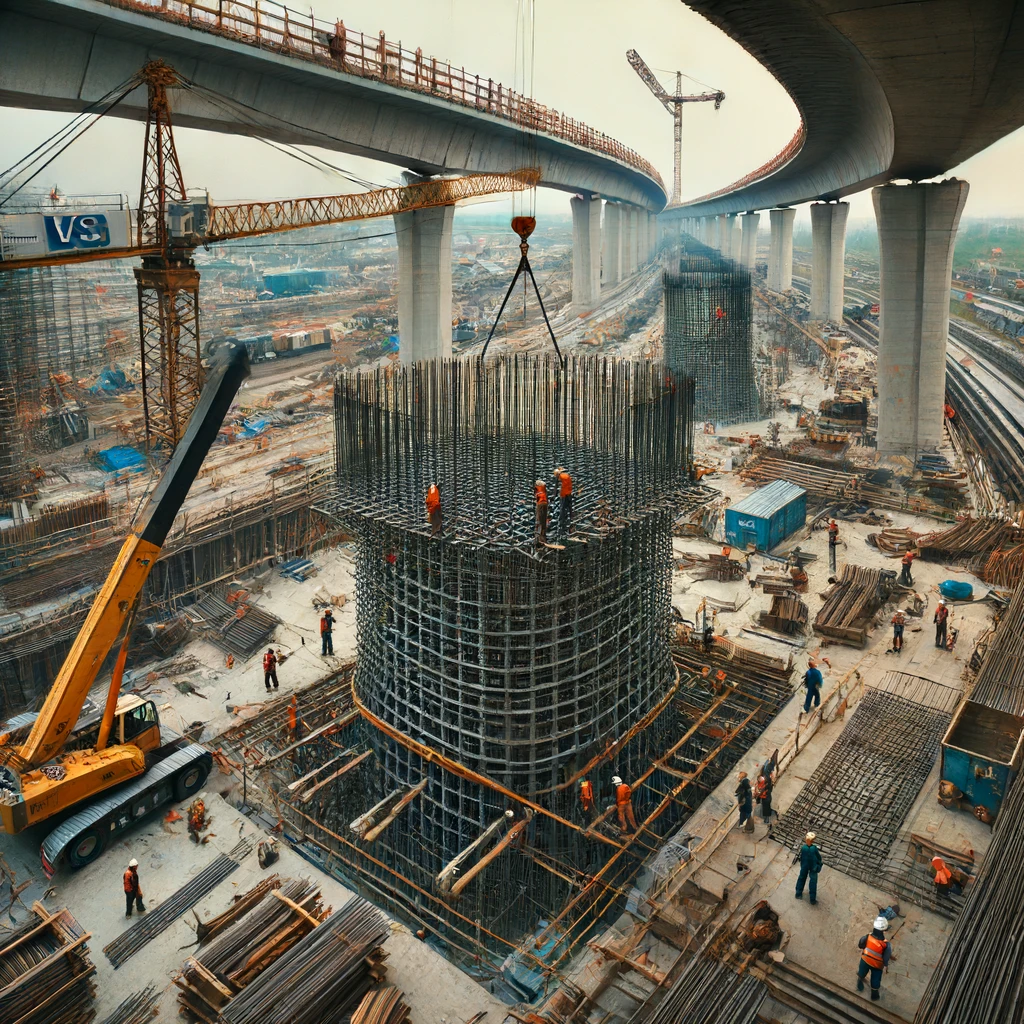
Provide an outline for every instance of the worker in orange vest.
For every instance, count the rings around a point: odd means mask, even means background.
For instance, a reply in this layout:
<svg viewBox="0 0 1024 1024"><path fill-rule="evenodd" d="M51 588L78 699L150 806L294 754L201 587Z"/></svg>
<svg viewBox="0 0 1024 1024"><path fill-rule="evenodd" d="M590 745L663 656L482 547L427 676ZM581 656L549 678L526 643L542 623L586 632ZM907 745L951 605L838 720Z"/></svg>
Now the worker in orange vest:
<svg viewBox="0 0 1024 1024"><path fill-rule="evenodd" d="M561 466L555 469L554 477L559 486L559 532L562 537L566 536L569 532L573 500L573 483L571 475Z"/></svg>
<svg viewBox="0 0 1024 1024"><path fill-rule="evenodd" d="M894 653L902 654L904 633L906 622L906 615L903 609L897 609L890 620L893 627L893 634L892 649Z"/></svg>
<svg viewBox="0 0 1024 1024"><path fill-rule="evenodd" d="M582 807L589 820L593 821L596 816L596 805L592 783L586 779L580 780L580 799Z"/></svg>
<svg viewBox="0 0 1024 1024"><path fill-rule="evenodd" d="M873 930L858 941L858 948L863 951L858 966L857 991L864 991L864 978L870 973L871 1000L880 999L880 987L883 969L889 965L891 954L891 944L885 940L884 933L888 926L888 918L880 916L873 921Z"/></svg>
<svg viewBox="0 0 1024 1024"><path fill-rule="evenodd" d="M612 781L615 788L616 809L622 835L627 833L627 823L633 831L637 831L637 825L632 805L632 794L631 787L618 776L614 776Z"/></svg>
<svg viewBox="0 0 1024 1024"><path fill-rule="evenodd" d="M138 862L133 857L124 873L123 878L123 886L126 902L126 917L132 917L133 902L140 913L146 910L143 903L141 886L138 875Z"/></svg>
<svg viewBox="0 0 1024 1024"><path fill-rule="evenodd" d="M535 542L542 545L547 543L547 533L549 502L546 484L542 479L536 479L535 484L536 521Z"/></svg>
<svg viewBox="0 0 1024 1024"><path fill-rule="evenodd" d="M951 867L939 856L932 857L930 868L937 894L945 897L951 894L962 895L964 887L971 877L955 866Z"/></svg>
<svg viewBox="0 0 1024 1024"><path fill-rule="evenodd" d="M431 537L440 536L442 528L441 499L437 483L431 482L425 500L428 521L431 527Z"/></svg>
<svg viewBox="0 0 1024 1024"><path fill-rule="evenodd" d="M902 569L899 582L903 585L909 587L913 585L913 579L911 575L911 568L914 557L914 553L908 550L903 557L902 562Z"/></svg>
<svg viewBox="0 0 1024 1024"><path fill-rule="evenodd" d="M947 645L947 626L949 613L949 609L945 602L945 599L940 598L933 619L936 628L935 645L938 648L945 649Z"/></svg>
<svg viewBox="0 0 1024 1024"><path fill-rule="evenodd" d="M322 656L333 655L333 627L334 621L331 609L328 607L324 612L320 620L320 631L322 646Z"/></svg>
<svg viewBox="0 0 1024 1024"><path fill-rule="evenodd" d="M278 688L278 680L276 670L278 660L273 649L269 647L263 657L263 665L265 677L265 685L268 692L271 690L271 681L274 689Z"/></svg>

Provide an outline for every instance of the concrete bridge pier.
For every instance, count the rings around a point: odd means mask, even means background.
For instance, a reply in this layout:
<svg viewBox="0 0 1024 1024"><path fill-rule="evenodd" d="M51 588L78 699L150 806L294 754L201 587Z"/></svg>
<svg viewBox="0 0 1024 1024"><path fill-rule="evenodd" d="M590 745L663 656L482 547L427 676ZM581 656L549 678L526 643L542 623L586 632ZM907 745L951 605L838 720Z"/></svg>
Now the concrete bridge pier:
<svg viewBox="0 0 1024 1024"><path fill-rule="evenodd" d="M842 323L844 296L844 267L846 227L849 211L849 203L815 203L810 206L812 233L812 265L810 307L811 318L815 320L827 320L837 324Z"/></svg>
<svg viewBox="0 0 1024 1024"><path fill-rule="evenodd" d="M914 459L919 453L936 451L942 443L946 353L949 315L949 286L956 232L969 190L968 182L953 178L937 183L879 186L872 190L880 247L880 336L878 352L878 450L881 455L900 454Z"/></svg>
<svg viewBox="0 0 1024 1024"><path fill-rule="evenodd" d="M572 303L577 309L591 310L598 304L600 297L602 248L601 199L595 195L585 196L573 196L570 201L573 227L572 282Z"/></svg>
<svg viewBox="0 0 1024 1024"><path fill-rule="evenodd" d="M623 206L613 203L606 203L604 209L604 220L602 234L602 283L605 288L615 287L622 279L622 258L621 239Z"/></svg>
<svg viewBox="0 0 1024 1024"><path fill-rule="evenodd" d="M752 271L756 261L756 249L759 214L755 212L747 212L740 217L741 225L740 263Z"/></svg>
<svg viewBox="0 0 1024 1024"><path fill-rule="evenodd" d="M452 357L452 236L454 205L408 211L394 215L398 252L398 289L399 349L401 362L407 365L420 360ZM407 183L421 179L404 174Z"/></svg>
<svg viewBox="0 0 1024 1024"><path fill-rule="evenodd" d="M718 230L717 243L717 247L722 257L728 258L730 254L731 228L730 220L728 214L722 214L717 217L717 226Z"/></svg>
<svg viewBox="0 0 1024 1024"><path fill-rule="evenodd" d="M742 231L739 217L735 214L729 214L730 232L730 258L739 263L741 260L742 238Z"/></svg>
<svg viewBox="0 0 1024 1024"><path fill-rule="evenodd" d="M793 229L795 217L795 209L791 208L770 210L770 248L767 287L772 291L780 293L790 289L792 285Z"/></svg>
<svg viewBox="0 0 1024 1024"><path fill-rule="evenodd" d="M623 209L623 224L622 239L623 261L622 271L624 277L632 277L637 271L636 255L637 217L637 208L627 204Z"/></svg>

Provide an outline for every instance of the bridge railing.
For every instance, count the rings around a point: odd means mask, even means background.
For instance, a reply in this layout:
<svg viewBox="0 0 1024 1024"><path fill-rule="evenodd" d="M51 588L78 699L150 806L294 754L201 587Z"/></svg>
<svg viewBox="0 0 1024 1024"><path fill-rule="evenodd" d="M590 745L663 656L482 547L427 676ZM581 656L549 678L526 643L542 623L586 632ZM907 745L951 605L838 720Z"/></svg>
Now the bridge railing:
<svg viewBox="0 0 1024 1024"><path fill-rule="evenodd" d="M737 190L765 178L779 169L795 157L802 147L805 139L805 128L802 121L795 134L783 149L767 162L731 184L707 194L688 200L678 205L687 206L697 203L710 200Z"/></svg>
<svg viewBox="0 0 1024 1024"><path fill-rule="evenodd" d="M489 79L473 75L460 68L387 40L383 32L373 37L348 29L342 21L327 22L269 0L102 0L110 6L139 12L264 49L309 61L350 74L423 93L512 122L527 131L545 133L608 156L638 170L665 188L658 171L635 151L587 125Z"/></svg>

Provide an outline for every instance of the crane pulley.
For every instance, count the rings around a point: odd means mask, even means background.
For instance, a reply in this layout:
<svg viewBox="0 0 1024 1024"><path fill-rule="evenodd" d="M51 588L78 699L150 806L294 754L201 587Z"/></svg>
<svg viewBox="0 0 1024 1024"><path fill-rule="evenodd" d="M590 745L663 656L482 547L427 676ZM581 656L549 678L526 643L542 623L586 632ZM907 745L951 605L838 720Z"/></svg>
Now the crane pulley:
<svg viewBox="0 0 1024 1024"><path fill-rule="evenodd" d="M694 95L682 95L682 72L676 72L675 94L669 94L646 63L634 49L629 49L626 54L627 60L652 93L673 116L674 126L674 162L673 185L670 204L681 203L682 124L682 110L685 103L704 102L714 102L717 111L726 97L720 89Z"/></svg>

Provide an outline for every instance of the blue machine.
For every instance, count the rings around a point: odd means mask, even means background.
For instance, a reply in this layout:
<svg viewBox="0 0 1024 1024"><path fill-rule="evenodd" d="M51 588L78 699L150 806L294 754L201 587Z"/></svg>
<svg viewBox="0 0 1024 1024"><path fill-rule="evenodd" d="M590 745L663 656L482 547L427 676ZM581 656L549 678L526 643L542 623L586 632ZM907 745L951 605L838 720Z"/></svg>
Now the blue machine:
<svg viewBox="0 0 1024 1024"><path fill-rule="evenodd" d="M969 803L984 806L994 818L998 814L1003 798L1020 766L1024 739L1024 719L969 700L961 705L942 741L941 778L960 789Z"/></svg>
<svg viewBox="0 0 1024 1024"><path fill-rule="evenodd" d="M784 480L777 480L756 490L725 511L725 538L727 543L740 549L745 549L752 545L758 550L769 551L804 525L806 520L806 491L796 485Z"/></svg>

